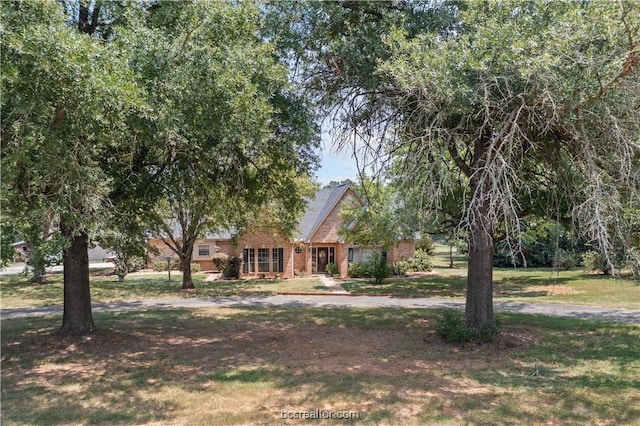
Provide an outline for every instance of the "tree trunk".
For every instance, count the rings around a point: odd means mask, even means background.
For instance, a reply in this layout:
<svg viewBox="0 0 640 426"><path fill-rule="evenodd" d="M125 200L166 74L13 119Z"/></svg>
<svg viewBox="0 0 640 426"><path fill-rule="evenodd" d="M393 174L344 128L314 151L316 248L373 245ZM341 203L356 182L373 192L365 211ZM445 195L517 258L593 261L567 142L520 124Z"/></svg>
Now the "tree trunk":
<svg viewBox="0 0 640 426"><path fill-rule="evenodd" d="M194 243L187 242L183 247L181 254L181 263L183 276L182 283L182 289L194 289L195 287L193 283L191 269L191 263Z"/></svg>
<svg viewBox="0 0 640 426"><path fill-rule="evenodd" d="M494 327L492 275L493 271L493 240L495 229L495 220L490 213L492 205L491 193L491 172L489 168L493 148L490 135L486 135L475 142L474 150L474 164L470 176L470 187L472 198L470 207L469 244L469 254L465 316L466 325L472 329L479 330L484 327Z"/></svg>
<svg viewBox="0 0 640 426"><path fill-rule="evenodd" d="M494 321L493 315L492 284L493 254L493 236L489 234L483 229L477 226L473 226L470 230L469 247L469 255L465 315L465 319L467 326L478 329L483 326L493 325Z"/></svg>
<svg viewBox="0 0 640 426"><path fill-rule="evenodd" d="M64 259L64 309L62 325L59 334L64 336L69 335L78 336L93 333L96 329L93 320L90 293L88 247L88 236L84 231L77 235L72 235L70 231L61 224L61 231L71 239L71 245L63 251Z"/></svg>

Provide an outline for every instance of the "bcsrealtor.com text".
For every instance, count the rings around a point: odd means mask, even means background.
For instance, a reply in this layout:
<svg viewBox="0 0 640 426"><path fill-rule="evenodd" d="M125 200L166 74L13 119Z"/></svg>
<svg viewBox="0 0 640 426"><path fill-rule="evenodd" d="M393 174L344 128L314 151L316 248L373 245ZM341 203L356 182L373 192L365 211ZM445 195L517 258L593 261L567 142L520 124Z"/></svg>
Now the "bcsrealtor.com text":
<svg viewBox="0 0 640 426"><path fill-rule="evenodd" d="M280 415L281 419L302 419L306 420L313 419L341 419L346 420L355 419L359 419L359 413L354 411L339 411L323 410L315 409L317 410L301 411L293 411L281 410Z"/></svg>

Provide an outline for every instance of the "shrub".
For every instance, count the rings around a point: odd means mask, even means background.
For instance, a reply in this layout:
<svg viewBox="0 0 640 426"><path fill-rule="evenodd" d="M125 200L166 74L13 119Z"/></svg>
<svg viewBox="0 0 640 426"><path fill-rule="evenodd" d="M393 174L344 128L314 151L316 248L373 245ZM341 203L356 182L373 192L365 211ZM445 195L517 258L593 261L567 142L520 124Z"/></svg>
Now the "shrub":
<svg viewBox="0 0 640 426"><path fill-rule="evenodd" d="M428 234L426 234L420 238L416 243L416 250L421 250L425 252L429 255L433 255L435 250L435 243L432 239Z"/></svg>
<svg viewBox="0 0 640 426"><path fill-rule="evenodd" d="M554 262L554 268L559 269L569 269L575 267L578 263L575 252L567 250L562 249L558 249L555 255Z"/></svg>
<svg viewBox="0 0 640 426"><path fill-rule="evenodd" d="M228 260L227 264L223 271L223 276L226 278L231 278L240 279L240 273L242 261L241 257L235 256L231 256Z"/></svg>
<svg viewBox="0 0 640 426"><path fill-rule="evenodd" d="M156 261L152 264L152 269L157 272L166 271L167 269L167 264L166 262Z"/></svg>
<svg viewBox="0 0 640 426"><path fill-rule="evenodd" d="M132 256L124 260L122 257L117 257L114 263L115 267L113 272L119 277L120 281L123 281L126 275L131 272L136 272L146 267L146 258L139 256Z"/></svg>
<svg viewBox="0 0 640 426"><path fill-rule="evenodd" d="M406 276L407 274L410 270L411 265L410 264L407 260L400 260L396 262L395 262L393 266L393 271L394 275L401 276Z"/></svg>
<svg viewBox="0 0 640 426"><path fill-rule="evenodd" d="M349 276L353 278L360 278L371 277L371 272L367 263L353 262L349 264Z"/></svg>
<svg viewBox="0 0 640 426"><path fill-rule="evenodd" d="M200 272L202 271L202 267L200 263L194 262L190 264L191 266L191 272Z"/></svg>
<svg viewBox="0 0 640 426"><path fill-rule="evenodd" d="M452 343L468 343L475 342L482 343L493 342L498 332L499 328L498 323L487 324L477 328L468 327L465 323L464 316L464 311L452 309L446 309L438 316L436 326L436 332L446 341Z"/></svg>
<svg viewBox="0 0 640 426"><path fill-rule="evenodd" d="M379 253L374 253L369 262L370 266L369 267L372 277L375 278L375 283L382 283L384 279L388 277L391 271L389 264L387 262L386 258L383 254Z"/></svg>
<svg viewBox="0 0 640 426"><path fill-rule="evenodd" d="M228 263L229 257L227 254L223 253L218 253L214 254L212 259L215 270L216 268L218 271L222 271L227 267Z"/></svg>
<svg viewBox="0 0 640 426"><path fill-rule="evenodd" d="M462 311L451 309L445 310L438 316L436 326L436 331L442 338L448 342L455 343L469 342L471 339L471 331L464 323L464 314Z"/></svg>
<svg viewBox="0 0 640 426"><path fill-rule="evenodd" d="M605 256L601 253L593 250L590 250L582 254L582 259L584 268L590 272L602 271L600 272L606 273L609 268L606 264L606 260Z"/></svg>
<svg viewBox="0 0 640 426"><path fill-rule="evenodd" d="M409 260L410 270L415 272L430 271L433 265L431 256L422 249L417 249L413 257Z"/></svg>
<svg viewBox="0 0 640 426"><path fill-rule="evenodd" d="M331 276L335 275L337 273L338 269L337 265L334 263L330 263L326 265L326 272Z"/></svg>

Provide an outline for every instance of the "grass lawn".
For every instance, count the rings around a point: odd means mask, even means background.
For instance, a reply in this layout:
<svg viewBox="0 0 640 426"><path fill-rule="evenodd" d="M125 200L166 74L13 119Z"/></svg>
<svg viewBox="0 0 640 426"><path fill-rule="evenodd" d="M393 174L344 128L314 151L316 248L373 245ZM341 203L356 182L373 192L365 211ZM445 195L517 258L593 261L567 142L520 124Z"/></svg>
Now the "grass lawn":
<svg viewBox="0 0 640 426"><path fill-rule="evenodd" d="M142 298L215 297L274 294L278 292L323 292L327 291L321 280L316 278L277 280L241 280L205 281L205 275L194 274L193 278L196 289L188 291L181 290L181 275L172 272L172 282L168 281L167 276L158 274L140 275L136 274L127 276L124 282L119 282L116 276L91 276L91 296L93 302L105 302L119 300L138 300ZM24 275L10 275L0 277L1 307L5 308L61 304L63 300L62 273L50 275L47 284L31 284Z"/></svg>
<svg viewBox="0 0 640 426"><path fill-rule="evenodd" d="M555 271L550 268L494 268L494 300L508 301L558 303L593 305L617 308L640 309L640 282L629 278L621 279L598 275L587 274L580 268L564 271ZM455 269L449 269L448 249L444 246L438 246L434 258L434 270L428 275L397 279L389 279L377 286L372 280L354 279L345 280L342 285L345 289L353 293L372 294L390 294L415 297L445 297L464 298L466 291L466 260L461 256L454 256Z"/></svg>
<svg viewBox="0 0 640 426"><path fill-rule="evenodd" d="M75 340L54 337L61 317L6 320L2 324L2 369L1 388L3 425L105 424L195 425L206 424L403 424L413 425L508 424L635 424L640 417L640 358L637 353L640 336L639 326L550 317L498 314L504 332L495 344L471 347L446 345L432 332L437 311L386 309L216 309L155 311L93 314L100 330L96 335ZM357 412L357 420L282 420L282 413L314 411Z"/></svg>

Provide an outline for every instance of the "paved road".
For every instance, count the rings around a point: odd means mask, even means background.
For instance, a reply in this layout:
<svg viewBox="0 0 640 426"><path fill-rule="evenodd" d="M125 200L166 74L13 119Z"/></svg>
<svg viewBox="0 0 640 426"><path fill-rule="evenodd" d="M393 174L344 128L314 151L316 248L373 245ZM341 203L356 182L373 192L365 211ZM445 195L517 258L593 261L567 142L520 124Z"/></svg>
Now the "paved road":
<svg viewBox="0 0 640 426"><path fill-rule="evenodd" d="M18 264L20 265L5 267L7 268L0 269L0 275L14 275L23 273L25 269L25 264ZM89 264L89 270L100 269L113 268L114 264L110 262L93 262ZM47 273L55 272L59 272L63 271L63 265L55 265L47 268Z"/></svg>
<svg viewBox="0 0 640 426"><path fill-rule="evenodd" d="M338 307L371 308L383 307L400 308L464 308L464 301L452 299L422 298L407 298L333 295L327 296L278 295L274 296L236 297L224 298L154 299L131 301L119 301L108 303L93 303L93 312L126 311L165 308L237 307ZM640 310L629 310L589 306L534 303L494 302L495 310L501 312L532 314L640 324ZM0 313L1 320L16 318L62 314L62 306L35 307L3 309Z"/></svg>

